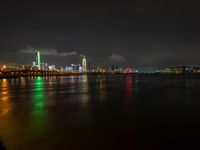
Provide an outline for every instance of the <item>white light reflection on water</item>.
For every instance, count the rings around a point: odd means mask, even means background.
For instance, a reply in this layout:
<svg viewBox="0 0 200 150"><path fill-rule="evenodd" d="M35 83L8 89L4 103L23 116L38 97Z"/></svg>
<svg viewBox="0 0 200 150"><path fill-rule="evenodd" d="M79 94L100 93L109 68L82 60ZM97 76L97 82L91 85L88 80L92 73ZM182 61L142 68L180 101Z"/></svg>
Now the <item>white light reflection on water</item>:
<svg viewBox="0 0 200 150"><path fill-rule="evenodd" d="M87 106L89 99L89 89L88 80L88 76L86 75L82 75L81 77L81 81L79 81L80 83L80 87L81 93L80 97L81 101L84 106Z"/></svg>
<svg viewBox="0 0 200 150"><path fill-rule="evenodd" d="M103 78L100 78L98 83L99 95L100 101L105 101L107 96L106 87L106 81L105 77L101 77Z"/></svg>

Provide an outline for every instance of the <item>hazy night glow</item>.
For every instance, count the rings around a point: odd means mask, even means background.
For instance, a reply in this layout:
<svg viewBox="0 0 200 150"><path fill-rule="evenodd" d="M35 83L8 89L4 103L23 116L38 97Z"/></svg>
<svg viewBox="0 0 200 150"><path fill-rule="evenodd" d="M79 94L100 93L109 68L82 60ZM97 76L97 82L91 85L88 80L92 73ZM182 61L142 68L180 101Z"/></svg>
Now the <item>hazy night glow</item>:
<svg viewBox="0 0 200 150"><path fill-rule="evenodd" d="M39 0L0 0L0 132L0 150L118 150L165 150L199 149L200 129L200 17L199 1L195 0L128 0L124 1L110 0L93 1L83 0L47 1Z"/></svg>

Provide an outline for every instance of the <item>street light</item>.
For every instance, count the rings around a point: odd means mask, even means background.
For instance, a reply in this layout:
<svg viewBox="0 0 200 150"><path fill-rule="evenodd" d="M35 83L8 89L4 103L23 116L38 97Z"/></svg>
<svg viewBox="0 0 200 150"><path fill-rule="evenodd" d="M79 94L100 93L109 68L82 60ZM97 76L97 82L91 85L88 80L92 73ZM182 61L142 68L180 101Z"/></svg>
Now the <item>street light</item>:
<svg viewBox="0 0 200 150"><path fill-rule="evenodd" d="M6 65L5 66L4 64L3 69L6 69Z"/></svg>

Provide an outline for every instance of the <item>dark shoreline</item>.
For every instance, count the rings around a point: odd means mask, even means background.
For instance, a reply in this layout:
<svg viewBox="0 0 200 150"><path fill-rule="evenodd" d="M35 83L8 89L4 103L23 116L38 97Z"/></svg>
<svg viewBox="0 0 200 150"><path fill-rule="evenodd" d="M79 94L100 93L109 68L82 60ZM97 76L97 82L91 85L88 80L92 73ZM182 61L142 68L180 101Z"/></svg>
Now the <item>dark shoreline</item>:
<svg viewBox="0 0 200 150"><path fill-rule="evenodd" d="M42 75L43 74L39 75L3 75L1 76L0 74L0 79L12 78L29 77L56 77L73 76L83 76L81 75L94 76L103 75L107 76L108 75L110 76L123 75L123 76L130 75L143 77L147 76L150 77L163 76L182 77L187 77L185 78L190 77L188 78L193 77L200 77L200 73L131 73L127 74L123 73L83 73L85 74L81 73L69 73L67 74L54 74L46 75L48 74Z"/></svg>
<svg viewBox="0 0 200 150"><path fill-rule="evenodd" d="M5 78L13 78L28 77L50 77L59 76L57 77L62 76L79 76L86 75L91 76L95 75L93 76L100 75L126 75L123 73L69 73L61 74L57 73L59 74L48 74L32 75L0 75L0 79Z"/></svg>

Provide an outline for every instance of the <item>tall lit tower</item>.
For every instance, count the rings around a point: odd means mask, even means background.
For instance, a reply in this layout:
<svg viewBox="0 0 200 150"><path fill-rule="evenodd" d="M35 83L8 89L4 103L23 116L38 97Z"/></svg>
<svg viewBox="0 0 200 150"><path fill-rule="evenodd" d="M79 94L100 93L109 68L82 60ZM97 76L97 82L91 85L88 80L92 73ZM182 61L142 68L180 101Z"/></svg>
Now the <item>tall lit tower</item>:
<svg viewBox="0 0 200 150"><path fill-rule="evenodd" d="M82 61L82 69L83 73L86 73L87 71L87 65L86 58L87 57L83 56Z"/></svg>
<svg viewBox="0 0 200 150"><path fill-rule="evenodd" d="M36 63L36 65L40 71L41 67L41 64L40 53L37 49L36 51L35 56L36 62L35 60Z"/></svg>

